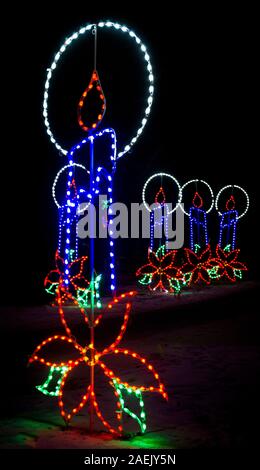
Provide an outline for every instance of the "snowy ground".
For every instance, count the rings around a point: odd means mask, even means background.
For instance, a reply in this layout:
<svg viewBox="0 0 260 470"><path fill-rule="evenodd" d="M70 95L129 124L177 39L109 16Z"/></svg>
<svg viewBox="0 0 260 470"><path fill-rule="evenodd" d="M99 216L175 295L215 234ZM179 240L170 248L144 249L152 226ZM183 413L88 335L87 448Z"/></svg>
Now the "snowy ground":
<svg viewBox="0 0 260 470"><path fill-rule="evenodd" d="M46 306L31 308L6 308L1 311L1 331L4 359L2 375L2 415L0 443L1 448L166 448L224 447L231 448L248 447L257 442L254 432L254 426L259 416L259 386L257 374L259 374L259 322L256 304L259 285L253 281L229 286L219 286L198 290L188 291L179 298L160 294L154 296L140 292L134 299L130 323L121 345L136 351L151 360L166 386L169 396L167 403L157 394L144 395L148 430L145 435L123 440L112 439L96 421L96 432L90 436L87 431L88 425L87 409L74 419L68 430L64 427L57 405L57 399L46 397L37 391L34 386L44 381L44 370L34 366L26 367L29 355L38 343L50 335L64 331L59 323L56 309ZM99 343L109 344L120 327L121 313L105 317L100 326ZM103 408L109 414L114 405L101 378L97 395ZM127 359L122 370L127 380L138 379L142 382L143 376L141 367L129 365ZM77 388L85 383L82 378L75 382L71 390L72 399L77 393ZM75 321L75 331L82 333L81 326ZM73 309L67 313L73 318Z"/></svg>

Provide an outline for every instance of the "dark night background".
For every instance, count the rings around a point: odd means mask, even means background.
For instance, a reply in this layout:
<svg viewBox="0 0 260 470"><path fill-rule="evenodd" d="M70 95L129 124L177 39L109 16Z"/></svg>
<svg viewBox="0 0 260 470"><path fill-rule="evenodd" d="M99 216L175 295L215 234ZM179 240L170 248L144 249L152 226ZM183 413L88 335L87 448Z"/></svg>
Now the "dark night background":
<svg viewBox="0 0 260 470"><path fill-rule="evenodd" d="M16 11L7 18L12 27L6 36L2 56L4 85L2 89L2 100L7 106L3 136L2 159L7 166L3 171L4 191L6 202L2 221L3 253L6 263L2 272L6 286L1 299L2 303L32 303L45 301L42 284L46 272L52 268L57 236L57 211L51 197L51 186L56 173L66 163L66 158L59 155L47 138L41 114L46 68L50 66L54 55L66 37L86 23L101 18L114 19L133 28L147 46L154 69L155 81L155 97L150 118L145 130L131 153L119 161L116 182L118 200L126 202L139 202L144 181L156 171L166 171L176 176L182 184L191 178L205 179L211 184L215 193L224 185L232 183L243 186L249 192L251 204L249 214L239 222L239 243L243 250L243 259L249 262L251 276L256 277L255 249L257 245L256 214L256 199L258 187L257 152L256 144L258 131L256 122L257 92L256 33L252 18L237 11L229 15L222 12L208 12L205 17L198 13L173 11L169 18L165 11L153 10L149 16L144 13L137 16L131 9L94 9L76 7L69 10L64 8L59 13L49 9ZM132 41L110 33L119 42L109 43L113 50L102 49L102 38L99 37L99 72L107 100L107 115L102 125L112 124L118 132L119 143L128 139L144 107L143 92L145 88L143 63L136 59L136 48ZM92 43L82 40L69 50L52 86L53 92L50 96L50 120L58 139L68 147L81 139L83 135L76 124L76 103L88 81L92 70ZM118 246L121 268L131 260L128 270L134 270L143 261L145 245L124 240ZM216 220L216 213L211 212L210 220Z"/></svg>
<svg viewBox="0 0 260 470"><path fill-rule="evenodd" d="M105 19L125 24L134 30L147 47L153 67L155 91L151 114L147 126L132 152L118 162L115 185L117 199L125 203L140 202L144 181L155 172L170 172L183 184L190 178L206 179L216 194L222 186L233 183L246 188L250 198L250 209L238 226L239 245L241 249L241 261L247 262L249 269L248 278L257 279L258 251L257 203L259 191L259 145L257 120L259 105L258 86L259 80L257 31L254 11L218 9L189 9L186 3L181 11L174 5L169 13L165 4L151 3L143 6L143 11L136 9L133 3L116 8L111 3L104 8L101 3L92 6L79 2L74 4L39 4L34 7L9 5L2 16L2 97L2 176L4 200L2 215L1 304L5 313L5 305L24 306L42 304L50 302L43 289L44 276L53 266L57 240L57 211L51 196L51 189L56 173L67 162L48 140L42 118L42 103L46 71L65 38L86 24ZM111 125L116 129L119 144L128 142L144 108L143 91L145 87L143 62L139 60L134 42L112 32L102 44L101 32L98 37L98 69L107 102L107 113L101 126ZM252 296L242 290L239 296L201 302L194 315L193 307L178 310L175 317L169 309L162 331L165 336L179 326L183 333L184 350L186 342L186 327L191 329L189 341L193 344L193 326L198 329L198 342L201 334L200 323L220 320L218 334L212 329L212 343L221 344L223 325L228 324L221 355L226 361L225 342L233 341L243 357L243 343L249 348L258 342L259 321L254 302L258 298L256 286ZM83 135L76 123L76 104L89 80L92 70L92 47L89 34L66 53L52 83L49 118L58 140L67 148L82 139ZM239 360L235 357L237 384L228 396L230 373L228 367L226 376L219 375L221 402L217 396L209 413L214 413L214 403L227 410L230 436L241 430L241 445L245 436L247 446L251 444L251 436L247 429L259 406L259 395L256 386L257 363L246 358L240 384ZM21 380L27 381L25 392L33 395L31 371L25 376L26 359L36 339L29 330L20 335L19 326L14 336L19 354L14 349L10 354L18 364L15 373L8 369L6 390L11 394L15 387L25 387ZM146 260L147 241L119 240L117 247L117 260L122 279L134 280L135 269ZM158 314L156 310L148 327L145 318L138 314L129 336L142 343L141 332L145 330L148 336L157 330ZM211 236L215 242L217 214L213 210L209 218ZM215 370L207 367L206 381L214 388ZM13 413L24 405L11 397ZM178 336L169 339L169 345L178 342ZM34 334L42 341L42 330ZM247 314L250 310L252 316L247 325ZM197 407L191 398L192 408ZM232 330L238 317L238 325Z"/></svg>

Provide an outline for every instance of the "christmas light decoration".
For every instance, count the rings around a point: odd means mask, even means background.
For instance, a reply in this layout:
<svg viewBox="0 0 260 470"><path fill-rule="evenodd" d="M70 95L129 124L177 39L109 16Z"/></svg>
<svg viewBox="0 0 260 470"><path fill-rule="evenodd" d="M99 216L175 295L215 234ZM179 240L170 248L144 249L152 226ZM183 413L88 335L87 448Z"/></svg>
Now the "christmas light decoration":
<svg viewBox="0 0 260 470"><path fill-rule="evenodd" d="M148 259L149 263L141 267L137 270L136 275L140 283L144 285L148 285L150 290L154 291L158 290L166 292L180 293L183 278L179 268L175 265L176 251L171 251L166 253L166 247L164 245L158 249L156 253L148 249Z"/></svg>
<svg viewBox="0 0 260 470"><path fill-rule="evenodd" d="M102 276L103 275L97 275L94 280L90 282L89 287L84 290L83 291L78 289L77 292L77 300L80 307L86 308L90 308L91 306L91 296L93 296L94 301L95 305L97 308L101 308L102 304L100 298L100 283Z"/></svg>
<svg viewBox="0 0 260 470"><path fill-rule="evenodd" d="M181 272L184 274L190 274L188 284L196 283L196 284L200 282L207 285L211 284L211 279L208 271L215 267L215 263L212 259L212 253L209 245L199 254L197 254L193 251L186 247L184 250L186 260L185 261L181 268Z"/></svg>
<svg viewBox="0 0 260 470"><path fill-rule="evenodd" d="M211 260L211 248L205 249L208 245L207 220L207 214L211 211L214 206L214 197L213 192L209 184L202 180L190 180L181 187L177 180L169 174L161 173L157 173L148 179L145 184L143 190L142 197L144 205L151 213L151 235L150 250L148 254L148 259L150 262L137 270L136 275L140 284L145 286L149 286L149 290L160 290L166 292L173 292L179 294L184 286L190 285L194 282L203 282L210 285L211 279L208 270L212 276L216 268L216 262ZM169 254L169 271L167 265L164 260L166 249L164 245L159 248L155 254L153 250L154 236L154 211L149 206L146 201L146 193L148 184L154 179L158 177L162 178L164 176L171 178L178 185L178 202L175 207L169 214L173 212L179 204L184 213L189 216L190 222L190 238L191 250L185 252L186 259L182 265L176 265L176 253ZM184 189L191 184L195 184L196 189L192 201L192 206L189 213L185 211L181 203ZM212 199L210 206L207 211L203 208L204 202L198 190L198 184L205 185L209 191ZM164 189L162 183L156 194L155 201L160 207L164 206L166 198ZM151 262L151 256L153 256L155 261ZM198 252L202 250L205 250L200 254ZM171 273L172 267L175 271ZM191 258L194 253L194 259Z"/></svg>
<svg viewBox="0 0 260 470"><path fill-rule="evenodd" d="M248 269L246 265L237 260L240 251L239 249L231 250L224 250L217 244L216 251L216 257L214 260L218 265L218 277L226 279L232 282L236 282L236 278L242 278L242 271L247 271Z"/></svg>
<svg viewBox="0 0 260 470"><path fill-rule="evenodd" d="M149 246L152 251L154 250L154 245L155 241L154 238L155 232L157 229L157 227L160 227L161 235L161 237L156 239L160 247L165 240L165 242L166 246L168 242L168 224L169 210L167 202L166 204L162 204L160 205L161 209L161 213L158 218L158 210L155 208L150 214L150 246ZM163 231L163 227L164 229L164 234Z"/></svg>
<svg viewBox="0 0 260 470"><path fill-rule="evenodd" d="M183 185L181 189L183 195L184 190L187 186L191 184L195 184L196 189L199 183L200 185L200 183L204 185L208 188L212 200L211 204L207 210L206 209L206 214L207 214L213 209L214 205L214 195L213 191L211 187L206 181L199 179L193 179L188 181ZM196 206L196 200L199 199L199 205L197 206L200 210L203 204L203 201L200 195L197 191L197 188L193 198L193 203L195 203L195 208ZM184 206L180 205L181 208L185 214L189 217L189 213L185 211Z"/></svg>
<svg viewBox="0 0 260 470"><path fill-rule="evenodd" d="M237 220L247 212L249 205L249 198L246 192L239 186L229 185L221 189L217 196L215 204L218 212L221 217L220 226L219 242L216 251L210 248L207 225L207 214L214 208L214 194L209 184L203 180L195 179L187 182L180 188L181 198L188 185L195 184L195 190L193 194L189 212L185 211L183 204L179 204L184 213L189 216L190 224L190 248L184 248L184 259L180 265L180 256L173 255L172 262L168 266L177 270L171 278L166 265L162 267L161 263L166 251L164 244L155 253L154 246L154 230L156 225L154 214L156 209L150 208L146 201L146 189L151 180L157 177L170 176L164 173L157 173L147 180L144 186L142 196L144 205L151 214L151 227L150 248L148 254L148 263L137 270L136 274L139 283L153 291L158 290L166 292L180 293L183 287L198 283L209 285L214 281L225 280L232 282L242 278L243 272L247 270L246 264L236 261L237 253L235 249ZM239 216L235 208L236 202L233 193L234 188L241 189L246 197L246 210ZM226 202L226 212L221 213L218 208L219 197L223 191L230 188L232 192ZM160 210L165 204L166 196L162 182L155 196L155 202ZM201 195L201 189L198 189L199 184L205 185L210 194L211 200L208 210L204 209L204 201ZM151 257L157 260L152 262Z"/></svg>
<svg viewBox="0 0 260 470"><path fill-rule="evenodd" d="M76 414L86 405L87 401L91 401L97 416L108 430L113 434L118 435L122 435L123 428L120 422L116 428L106 421L100 411L95 391L93 385L86 385L85 389L78 405L65 412L65 386L69 376L80 364L92 369L98 367L113 385L114 393L118 399L118 405L119 411L127 413L138 421L143 433L146 428L145 421L144 406L142 394L145 392L156 392L162 395L163 398L168 399L167 394L158 374L152 365L144 358L137 353L128 349L118 348L126 329L130 314L131 304L127 301L125 309L124 320L119 333L114 342L100 352L96 350L93 342L86 346L82 346L78 343L67 324L63 310L61 297L59 295L59 312L61 316L63 325L66 331L66 335L55 335L50 337L45 340L36 348L29 361L30 363L37 362L50 368L50 372L47 380L42 386L37 386L38 390L46 394L55 370L60 371L62 376L58 382L55 391L48 393L54 396L58 395L60 411L61 415L67 424L68 424L74 415ZM131 358L143 365L149 373L151 373L156 384L148 386L140 384L137 386L124 381L112 370L104 362L109 355L113 355L117 357ZM138 398L141 409L140 418L125 407L123 396L123 391L127 390L128 394L133 393ZM54 361L45 357L45 351L50 344L60 346L61 343L68 348L64 358L57 361ZM134 291L116 298L107 306L108 312L120 302L134 295ZM85 322L89 323L89 319L85 316L84 309L79 308L80 313L84 315ZM115 412L119 421L118 408ZM95 319L95 327L100 322ZM79 307L79 305L75 299L74 303ZM88 376L85 372L84 376Z"/></svg>
<svg viewBox="0 0 260 470"><path fill-rule="evenodd" d="M131 389L133 388L128 388L123 385L122 383L118 384L115 379L114 381L113 379L113 383L116 390L119 398L119 402L121 407L120 413L121 415L122 411L127 414L132 418L137 421L140 427L142 433L144 433L146 429L146 415L144 409L143 395L140 389L134 390ZM140 409L140 416L139 416L135 413L132 412L129 408L125 406L124 393L124 392L129 396L129 395L133 396L138 400Z"/></svg>
<svg viewBox="0 0 260 470"><path fill-rule="evenodd" d="M229 210L227 211L222 213L222 215L220 221L219 243L219 246L224 247L231 242L231 245L233 250L235 249L236 239L236 231L238 216L238 212L235 210Z"/></svg>
<svg viewBox="0 0 260 470"><path fill-rule="evenodd" d="M78 256L78 245L77 224L79 216L82 213L89 207L90 202L94 203L100 192L100 186L102 183L104 191L104 180L106 183L106 187L108 194L108 205L112 204L113 200L112 194L113 186L113 172L115 171L116 149L116 138L114 129L108 128L94 134L83 140L78 144L73 147L69 154L69 164L61 169L55 178L52 191L54 199L60 211L59 236L58 251L63 254L65 266L67 265L64 271L64 282L69 288L70 280L70 274L71 252L73 251L75 260ZM81 150L88 145L93 146L95 141L103 137L107 135L110 139L110 147L108 163L111 169L111 173L103 167L98 167L95 179L95 185L87 190L80 188L77 189L75 182L74 167L85 168L84 166L73 162L73 160ZM110 267L111 271L110 276L110 289L115 290L115 262L112 220L109 210L108 212L108 221L110 228L108 234L108 251L110 258ZM56 185L61 174L65 169L68 173L66 199L62 206L58 203L55 193ZM82 199L87 197L88 201L82 203ZM51 293L51 287L46 289Z"/></svg>
<svg viewBox="0 0 260 470"><path fill-rule="evenodd" d="M246 205L245 210L236 218L240 219L246 214L249 208L249 197L246 191L241 187L237 185L228 185L221 188L216 197L215 206L217 211L220 216L222 216L222 214L219 209L219 201L220 197L224 191L230 188L232 192L235 188L241 191L245 196L246 200Z"/></svg>
<svg viewBox="0 0 260 470"><path fill-rule="evenodd" d="M103 195L105 188L108 195L108 203L110 206L113 202L113 177L116 167L116 153L117 149L116 142L116 135L114 129L110 128L106 128L89 136L73 147L68 155L69 161L69 165L74 166L74 160L81 151L85 148L89 150L90 154L94 154L95 142L103 138L108 137L110 141L109 148L109 157L106 163L109 169L99 166L90 178L93 184L89 188L87 196L89 202L81 203L81 199L80 195L85 195L87 191L81 188L76 196L77 200L76 203L72 198L71 190L67 191L67 196L65 208L66 210L64 218L65 220L65 238L66 242L64 256L65 263L67 266L64 277L64 282L69 288L70 280L70 258L71 236L72 235L71 224L73 220L71 217L72 210L76 211L77 216L84 212L88 207L90 201L93 205L100 193L101 184L103 186ZM114 293L116 286L115 259L113 231L113 221L111 212L108 209L108 234L107 249L110 259L110 277L109 288ZM70 170L67 183L67 187L71 187L73 183L73 172ZM76 243L78 243L78 239L76 236ZM104 188L104 183L106 187Z"/></svg>
<svg viewBox="0 0 260 470"><path fill-rule="evenodd" d="M60 145L55 138L50 126L48 106L49 94L49 90L51 86L51 82L54 72L60 62L63 55L68 49L70 45L87 33L91 33L94 28L102 29L102 28L114 30L119 33L126 33L139 47L140 52L143 56L146 68L148 85L146 107L140 124L134 136L130 140L130 141L118 154L117 158L120 158L132 149L135 144L142 133L148 119L150 113L153 100L154 88L154 78L149 54L146 47L138 36L130 29L127 26L117 23L109 21L101 21L96 24L88 24L77 31L67 38L55 55L54 59L51 65L47 70L47 75L45 84L45 88L43 106L43 114L46 130L50 140L55 146L58 151L67 156L68 151Z"/></svg>
<svg viewBox="0 0 260 470"><path fill-rule="evenodd" d="M46 276L44 284L47 291L55 297L61 323L66 334L56 334L49 337L37 346L29 361L39 363L49 369L47 378L42 385L37 385L36 389L46 395L57 397L61 415L67 424L88 402L90 419L90 431L93 431L94 413L112 434L120 437L123 433L123 414L130 416L139 424L142 434L146 429L146 415L144 409L144 392L155 392L160 394L167 400L167 394L157 372L149 362L136 352L119 347L128 323L133 291L116 296L114 240L114 224L110 206L113 202L113 178L116 166L116 159L121 157L131 149L144 129L150 112L154 92L152 68L146 48L136 34L128 28L117 23L107 21L92 25L86 25L67 39L58 51L48 72L45 87L43 107L43 114L48 136L59 152L68 156L68 163L58 173L54 181L52 191L55 203L59 211L59 234L58 249L55 256L56 268ZM114 29L128 34L139 45L147 66L149 87L145 114L135 135L117 156L116 132L110 127L97 132L96 128L101 122L106 109L106 102L96 66L97 29L106 27ZM71 43L88 31L92 31L95 35L94 69L89 84L82 94L78 104L78 124L88 135L68 152L56 141L50 127L48 113L48 102L51 79L61 57ZM107 272L98 275L95 269L95 248L94 237L90 236L86 255L86 245L79 241L78 224L79 216L92 206L100 196L101 192L108 196L103 207L109 211L106 219L102 220L104 228L108 228L108 249L105 253L109 256L110 275L109 284L112 300L105 305L101 303L100 284L105 282ZM109 313L125 302L123 323L118 334L112 343L100 351L95 348L95 330L105 313ZM146 371L152 375L154 383L150 385L139 383L135 385L122 379L105 362L110 355L116 363L116 358L123 358L142 364ZM116 426L110 423L101 412L99 401L94 378L96 370L103 373L116 399L115 414ZM89 381L86 385L78 403L69 409L66 405L66 386L74 371L80 372L81 366L84 379L89 375ZM72 305L74 321L77 318L83 320L83 326L88 327L87 336L81 345L72 332L73 322L68 322L64 305ZM60 177L65 171L66 177L66 192L60 204L56 197L56 187ZM88 175L87 183L79 184L75 169L83 169ZM135 413L127 403L126 395L131 396L139 405L139 410ZM102 163L98 150L99 142L107 144L109 140L108 152L102 150ZM97 99L97 109L93 112L89 105L91 96ZM48 349L56 347L63 350L63 354L56 351L53 360ZM83 156L88 162L88 168L74 160ZM92 230L96 224L93 215L89 222ZM170 289L174 289L174 279L171 279ZM161 260L162 269L165 261ZM157 199L162 196L158 194Z"/></svg>
<svg viewBox="0 0 260 470"><path fill-rule="evenodd" d="M151 176L146 182L143 188L142 195L143 202L146 208L150 213L150 243L149 248L153 251L163 245L168 245L168 221L169 217L176 209L181 200L181 189L180 185L176 179L172 176L168 174L164 173L158 173ZM169 179L175 183L173 184L177 184L178 192L178 199L175 207L171 211L169 208L169 201L167 202L166 194L165 190L163 186L163 179ZM147 204L146 199L146 194L147 188L150 182L155 180L160 179L160 186L155 196L154 202L151 206ZM155 242L155 233L157 232L157 228L159 228L161 235L160 237L156 236L157 246L154 246ZM164 234L162 230L162 229L164 228Z"/></svg>
<svg viewBox="0 0 260 470"><path fill-rule="evenodd" d="M190 224L190 247L192 251L195 251L195 246L200 246L200 248L205 248L208 244L207 218L207 214L211 211L214 206L214 197L213 192L211 188L208 183L203 180L196 179L186 182L182 187L182 193L186 187L191 184L195 184L195 191L189 213L185 212L183 204L181 207L184 213L189 216ZM205 185L208 189L210 193L212 200L210 207L207 211L204 208L204 203L203 199L198 191L198 187L199 183Z"/></svg>
<svg viewBox="0 0 260 470"><path fill-rule="evenodd" d="M51 271L46 277L44 281L44 287L49 293L56 294L59 285L65 286L65 274L67 270L68 272L69 284L72 289L73 294L77 297L77 291L84 291L89 287L89 282L86 278L87 262L88 257L86 256L80 258L66 265L63 259L62 259L57 250L55 258L56 264L56 269Z"/></svg>
<svg viewBox="0 0 260 470"><path fill-rule="evenodd" d="M49 373L48 377L44 383L42 385L36 386L37 389L44 394L50 396L58 396L59 394L61 384L64 376L68 369L66 366L60 367L56 367L52 366ZM56 379L57 383L55 383L55 389L53 390L48 390L50 386L54 380L55 375L57 376Z"/></svg>
<svg viewBox="0 0 260 470"><path fill-rule="evenodd" d="M106 102L99 78L97 70L94 70L89 84L87 88L82 95L78 105L78 122L80 126L83 130L87 132L91 129L95 129L102 119L104 115L106 108ZM97 120L91 124L91 128L84 124L84 119L82 115L83 110L87 95L94 91L98 92L98 96L101 102L100 107L100 112L97 117Z"/></svg>
<svg viewBox="0 0 260 470"><path fill-rule="evenodd" d="M190 246L193 251L195 246L203 247L207 245L208 243L207 219L206 211L196 207L191 207L190 210ZM195 243L195 239L196 241L198 243Z"/></svg>
<svg viewBox="0 0 260 470"><path fill-rule="evenodd" d="M62 207L57 200L56 195L56 186L60 177L63 172L69 169L71 171L71 175L72 177L72 173L73 167L77 167L82 169L89 174L89 172L84 165L76 163L75 163L71 161L69 164L60 169L55 178L53 183L52 190L52 195L55 203L58 208L59 209L63 208Z"/></svg>
<svg viewBox="0 0 260 470"><path fill-rule="evenodd" d="M149 205L146 201L146 194L147 188L150 182L155 179L158 178L162 179L163 178L168 178L174 182L177 186L178 190L178 196L176 205L174 206L172 210L168 212L168 215L172 214L180 204L182 199L182 189L177 179L175 178L171 175L167 173L157 173L148 178L144 185L142 192L142 197L143 203L146 208L149 212L153 212ZM160 194L164 195L164 191L161 187L156 196L158 198Z"/></svg>
<svg viewBox="0 0 260 470"><path fill-rule="evenodd" d="M217 211L220 216L220 220L219 239L218 243L220 247L224 248L229 243L234 251L236 244L236 240L237 224L238 220L244 216L248 210L249 206L249 197L245 190L239 186L235 185L227 185L221 189L217 195L216 200L215 206ZM236 201L233 192L235 188L240 191L245 195L246 199L246 207L244 211L241 215L238 215L238 211L236 209ZM221 213L219 210L219 201L222 194L225 190L230 190L231 193L226 201L226 211Z"/></svg>

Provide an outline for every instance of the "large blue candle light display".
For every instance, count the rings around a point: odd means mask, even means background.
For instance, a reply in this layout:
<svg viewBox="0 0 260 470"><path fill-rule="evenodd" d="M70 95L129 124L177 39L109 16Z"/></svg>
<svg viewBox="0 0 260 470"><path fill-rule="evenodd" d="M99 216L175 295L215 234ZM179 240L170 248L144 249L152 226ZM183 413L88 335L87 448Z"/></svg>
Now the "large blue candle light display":
<svg viewBox="0 0 260 470"><path fill-rule="evenodd" d="M153 99L154 86L151 62L145 46L137 35L130 29L117 23L107 21L85 26L68 38L60 48L47 74L44 97L43 110L44 122L51 141L60 153L67 156L69 162L58 172L53 185L53 196L59 212L59 236L56 254L56 268L45 278L45 287L49 293L54 294L61 323L66 334L54 334L37 346L29 361L38 363L48 368L48 375L44 382L36 387L38 391L51 397L57 397L61 415L67 426L74 415L80 412L87 405L89 409L89 429L93 432L95 416L113 436L122 436L124 429L124 416L132 417L132 423L138 425L142 434L146 429L146 414L144 410L144 393L149 392L159 393L166 400L167 394L158 373L146 358L127 348L121 348L120 344L128 324L134 291L120 294L116 293L116 260L113 214L111 206L113 202L114 176L116 168L116 161L128 152L138 140L147 122ZM117 151L116 131L111 128L97 129L101 124L106 108L106 102L96 66L97 44L97 31L102 28L123 33L138 45L138 52L142 54L146 65L148 89L144 114L136 133L122 150ZM77 110L78 123L82 131L86 132L86 137L67 151L56 140L50 128L48 113L48 102L50 82L59 61L71 43L80 38L87 32L94 32L94 68L89 84L80 97ZM112 343L97 351L95 343L95 329L99 324L105 312L107 317L116 310L124 315L120 331ZM152 382L149 386L139 377L122 377L117 370L117 358L130 361L144 367L145 373L151 376ZM71 376L79 366L82 371L81 383L84 383L80 401L73 406L67 403L67 394L66 386ZM107 419L100 407L101 394L96 391L96 371L102 374L112 394L110 399L114 404L113 414L109 411ZM72 330L72 325L67 323L66 308L73 305L73 319L82 320L87 329L83 342L77 339ZM98 220L108 235L101 240L95 237L96 223L93 208L100 204L100 197L106 208L105 216ZM57 184L65 175L65 191L61 200L56 196ZM47 359L49 345L61 349L61 355L59 359L51 357ZM89 215L86 229L87 237L81 231L86 211ZM110 294L102 306L101 302L101 291ZM113 356L113 371L106 361L108 356ZM89 106L90 95L96 106ZM79 176L80 171L84 177L84 181ZM98 255L102 259L98 266ZM62 350L67 347L64 357ZM124 368L124 376L128 369Z"/></svg>
<svg viewBox="0 0 260 470"><path fill-rule="evenodd" d="M85 26L68 38L57 53L51 66L48 70L44 96L43 111L44 121L50 140L60 153L67 156L69 162L58 172L53 185L53 196L59 211L59 238L56 256L56 269L50 272L45 281L46 290L50 293L55 294L58 283L62 281L64 287L74 294L77 286L77 296L81 301L85 298L88 306L88 290L86 295L82 295L82 291L86 289L86 277L91 286L95 285L95 277L100 281L105 294L116 294L116 257L112 215L109 207L113 202L113 180L116 168L116 160L122 157L133 148L144 129L151 109L154 91L152 67L146 47L134 32L128 28L112 22L107 21ZM146 104L143 117L135 134L127 145L121 150L117 151L116 132L111 128L96 130L101 123L106 110L106 101L97 70L97 31L104 29L127 34L134 42L143 56L146 67L148 86ZM80 97L77 110L78 123L83 132L87 132L87 137L77 144L69 151L63 148L56 140L50 126L48 108L49 90L54 72L63 55L71 44L86 34L92 32L94 36L94 69L89 83ZM77 231L78 223L90 203L97 205L100 195L106 196L106 206L107 212L102 223L107 231L107 239L102 241L94 241L98 246L98 252L103 264L102 268L106 271L100 274L94 265L95 274L89 272L90 260L90 244L86 247L86 242L82 240ZM57 183L62 173L67 175L65 194L60 204L56 195L56 189ZM96 115L91 111L89 116L89 96L96 101ZM85 172L85 180L84 184L78 182L77 173ZM94 222L90 228L94 230ZM89 161L93 162L92 168ZM94 243L92 239L92 248Z"/></svg>
<svg viewBox="0 0 260 470"><path fill-rule="evenodd" d="M207 214L211 211L214 206L214 197L212 189L208 183L203 180L198 179L194 179L187 182L182 186L182 193L190 185L194 185L195 189L192 200L192 204L189 209L189 213L185 211L184 206L181 206L185 214L189 217L190 225L190 249L195 252L205 248L209 244L208 235L208 229ZM200 194L199 186L205 186L208 191L209 191L211 199L211 203L208 209L205 211L203 199Z"/></svg>

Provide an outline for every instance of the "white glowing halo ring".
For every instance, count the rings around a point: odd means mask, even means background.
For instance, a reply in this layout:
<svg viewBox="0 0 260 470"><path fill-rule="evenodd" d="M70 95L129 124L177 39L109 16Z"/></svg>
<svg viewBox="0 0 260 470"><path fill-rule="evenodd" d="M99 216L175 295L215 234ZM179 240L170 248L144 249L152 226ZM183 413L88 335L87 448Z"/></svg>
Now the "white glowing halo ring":
<svg viewBox="0 0 260 470"><path fill-rule="evenodd" d="M152 211L147 203L145 198L146 194L146 190L148 185L152 179L159 177L168 177L173 181L174 181L178 188L178 201L174 208L169 213L168 211L168 215L169 215L175 211L178 205L180 205L182 198L182 190L181 186L176 178L175 179L172 175L165 173L157 173L148 178L144 185L142 193L142 198L144 205L149 212L153 212Z"/></svg>
<svg viewBox="0 0 260 470"><path fill-rule="evenodd" d="M144 60L146 63L146 67L148 74L148 78L149 86L148 91L147 106L145 110L144 115L141 121L141 124L136 133L131 139L129 143L124 147L123 151L119 152L117 158L120 158L132 148L141 134L147 122L150 113L153 100L154 88L153 81L154 83L154 77L152 71L152 67L149 55L145 46L137 35L127 27L110 21L106 21L104 22L98 22L97 26L101 28L104 27L113 28L122 32L127 33L130 37L134 39L139 46L141 51L144 55ZM50 140L55 146L57 150L65 155L69 152L59 144L52 133L48 117L48 107L49 89L52 76L62 55L70 44L88 31L92 30L95 24L88 24L69 36L65 41L56 54L52 63L49 69L47 69L47 76L45 86L43 105L43 113L44 123Z"/></svg>
<svg viewBox="0 0 260 470"><path fill-rule="evenodd" d="M243 213L238 216L237 219L239 219L243 217L247 212L249 208L249 197L246 191L241 187L237 185L227 185L222 188L221 188L216 197L215 206L216 209L219 215L222 216L222 214L219 210L218 206L219 198L223 191L229 188L236 188L242 191L244 194L246 198L246 208Z"/></svg>
<svg viewBox="0 0 260 470"><path fill-rule="evenodd" d="M192 179L185 183L182 187L182 193L186 186L192 183L202 183L206 185L210 192L211 198L212 196L212 201L211 205L207 211L205 212L208 213L213 209L214 205L214 195L213 191L211 187L206 181L199 179ZM189 217L190 217L190 214L186 212L184 208L184 204L181 204L180 206L183 212Z"/></svg>
<svg viewBox="0 0 260 470"><path fill-rule="evenodd" d="M90 173L86 168L84 165L72 162L71 164L68 164L61 168L57 174L54 180L52 187L52 195L55 203L59 210L61 207L56 198L56 186L60 176L65 170L74 166L84 169L89 175ZM90 204L88 202L86 207ZM84 209L85 211L85 208Z"/></svg>

